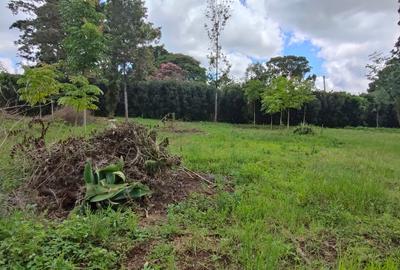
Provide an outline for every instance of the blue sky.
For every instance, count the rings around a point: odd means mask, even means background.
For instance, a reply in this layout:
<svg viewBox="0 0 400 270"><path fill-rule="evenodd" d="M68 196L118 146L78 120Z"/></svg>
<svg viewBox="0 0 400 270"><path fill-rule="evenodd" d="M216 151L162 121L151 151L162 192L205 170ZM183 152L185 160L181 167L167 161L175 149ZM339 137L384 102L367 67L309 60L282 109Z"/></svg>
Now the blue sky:
<svg viewBox="0 0 400 270"><path fill-rule="evenodd" d="M309 61L312 68L311 73L315 74L318 76L324 76L326 72L323 66L325 60L318 56L320 49L312 44L310 40L306 40L294 43L290 43L292 33L287 33L286 35L284 48L283 51L283 55L291 55L302 56L306 57Z"/></svg>

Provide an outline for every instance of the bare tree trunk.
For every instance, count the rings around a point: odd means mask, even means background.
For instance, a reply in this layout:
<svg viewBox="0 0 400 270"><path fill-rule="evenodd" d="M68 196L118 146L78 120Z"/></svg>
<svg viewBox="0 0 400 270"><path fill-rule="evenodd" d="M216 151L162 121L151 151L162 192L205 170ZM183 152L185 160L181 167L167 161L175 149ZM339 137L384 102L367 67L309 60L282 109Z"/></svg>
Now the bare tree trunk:
<svg viewBox="0 0 400 270"><path fill-rule="evenodd" d="M128 123L129 119L128 102L127 85L127 75L126 64L124 64L123 67L123 72L124 76L123 83L124 101L125 115L125 122Z"/></svg>
<svg viewBox="0 0 400 270"><path fill-rule="evenodd" d="M217 34L216 43L216 57L215 62L216 60L215 78L215 82L216 90L215 99L214 118L214 122L217 122L218 120L218 90L219 68L219 34Z"/></svg>
<svg viewBox="0 0 400 270"><path fill-rule="evenodd" d="M273 128L273 115L271 114L270 116L271 120L270 118L270 125L272 131Z"/></svg>
<svg viewBox="0 0 400 270"><path fill-rule="evenodd" d="M379 128L379 111L377 108L376 117L376 128Z"/></svg>
<svg viewBox="0 0 400 270"><path fill-rule="evenodd" d="M303 125L307 124L306 123L306 104L304 107L303 121Z"/></svg>
<svg viewBox="0 0 400 270"><path fill-rule="evenodd" d="M218 120L218 89L216 88L215 96L214 113L214 122L217 122Z"/></svg>
<svg viewBox="0 0 400 270"><path fill-rule="evenodd" d="M129 120L128 104L127 86L126 82L124 82L124 98L125 114L125 122L128 122Z"/></svg>
<svg viewBox="0 0 400 270"><path fill-rule="evenodd" d="M291 128L290 127L290 110L288 107L287 116L287 129Z"/></svg>
<svg viewBox="0 0 400 270"><path fill-rule="evenodd" d="M282 109L280 112L280 126L284 125L283 124L283 119L282 121L283 115Z"/></svg>

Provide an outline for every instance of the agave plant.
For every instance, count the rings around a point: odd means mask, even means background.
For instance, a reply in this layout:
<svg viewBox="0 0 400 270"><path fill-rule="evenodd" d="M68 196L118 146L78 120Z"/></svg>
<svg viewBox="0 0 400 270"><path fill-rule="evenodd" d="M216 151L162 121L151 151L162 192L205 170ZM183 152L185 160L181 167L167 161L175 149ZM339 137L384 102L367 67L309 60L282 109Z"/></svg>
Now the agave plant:
<svg viewBox="0 0 400 270"><path fill-rule="evenodd" d="M150 188L138 182L132 183L128 183L125 174L122 172L123 168L123 162L122 160L116 164L110 165L102 169L94 170L90 161L86 163L84 171L84 177L86 190L85 201L87 203L104 203L117 204L123 201L134 199L138 199L151 194Z"/></svg>

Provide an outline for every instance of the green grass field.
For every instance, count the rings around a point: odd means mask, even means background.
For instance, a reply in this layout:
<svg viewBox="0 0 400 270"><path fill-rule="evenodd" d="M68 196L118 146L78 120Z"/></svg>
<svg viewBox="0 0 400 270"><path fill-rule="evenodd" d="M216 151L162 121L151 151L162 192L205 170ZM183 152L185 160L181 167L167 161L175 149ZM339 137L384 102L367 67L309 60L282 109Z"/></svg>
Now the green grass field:
<svg viewBox="0 0 400 270"><path fill-rule="evenodd" d="M166 219L154 225L144 225L133 211L126 209L117 212L110 210L83 215L74 212L64 221L52 221L38 215L31 209L20 211L3 209L0 224L0 269L219 269L400 269L400 130L348 129L315 129L316 135L299 136L289 131L259 126L204 123L178 123L179 128L192 131L178 133L160 132L170 138L172 152L182 156L184 165L195 171L214 174L218 182L215 195L192 195L189 200L170 206ZM0 177L3 202L6 194L22 182L27 173L9 159L9 151L14 139L6 139L0 149ZM61 138L84 133L83 128L72 128L56 123L51 128L48 138L49 143ZM106 124L92 124L86 132L103 128ZM155 125L158 121L135 119L145 125ZM1 125L2 129L9 129L14 123L8 122ZM7 134L0 130L0 138Z"/></svg>

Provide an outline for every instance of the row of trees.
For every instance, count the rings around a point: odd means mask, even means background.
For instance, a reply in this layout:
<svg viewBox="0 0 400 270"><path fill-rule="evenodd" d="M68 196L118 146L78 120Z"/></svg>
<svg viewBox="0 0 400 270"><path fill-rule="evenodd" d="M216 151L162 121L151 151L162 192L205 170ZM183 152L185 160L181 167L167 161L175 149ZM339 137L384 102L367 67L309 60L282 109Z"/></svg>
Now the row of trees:
<svg viewBox="0 0 400 270"><path fill-rule="evenodd" d="M305 105L315 99L313 93L315 82L315 76L305 76L310 72L311 68L308 61L305 57L289 56L277 57L271 59L265 64L259 63L250 65L247 69L246 73L247 81L244 87L245 94L249 103L253 105L253 123L256 124L256 103L261 102L263 111L268 114L273 114L280 113L280 124L282 124L283 111L287 111L287 126L289 129L290 121L290 114L291 110L297 110L304 107L304 114L303 121L305 124L306 116Z"/></svg>
<svg viewBox="0 0 400 270"><path fill-rule="evenodd" d="M134 80L130 80L127 87L130 117L144 117L160 119L168 113L175 112L177 118L189 121L208 121L213 120L214 110L215 86L199 82L171 80L137 82ZM291 109L290 124L298 124L304 121L304 111L306 111L306 121L310 124L329 127L364 126L377 127L377 114L379 115L379 127L398 127L395 107L391 104L383 104L377 112L375 100L373 94L352 95L344 92L335 92L313 91L314 100L306 104L300 109ZM254 121L254 111L257 124L268 124L280 125L281 113L267 114L262 109L262 102L260 98L254 103L249 103L245 90L246 84L231 83L222 87L219 93L219 121L233 123L249 123ZM16 92L18 88L17 82L22 76L0 73L0 107L22 105L18 100L18 96ZM108 116L107 102L105 96L100 96L98 105L99 109L96 113L100 116ZM118 102L116 108L116 116L124 116L124 102ZM27 108L23 109L32 115L39 113L39 108L32 109ZM47 114L51 112L51 105L45 105L42 112ZM103 92L107 92L107 85L99 83L98 86ZM285 117L281 120L285 123L287 118Z"/></svg>
<svg viewBox="0 0 400 270"><path fill-rule="evenodd" d="M20 56L36 65L32 68L27 68L23 77L20 81L20 94L22 99L34 106L46 103L58 98L58 103L81 109L86 103L86 109L92 109L96 107L93 102L101 92L89 83L105 84L107 107L110 115L114 115L122 91L125 108L125 118L129 117L127 87L129 80L143 81L148 79L167 80L172 79L203 82L207 80L206 70L200 66L198 61L187 55L170 53L161 46L156 46L161 34L160 28L155 27L147 19L147 12L143 0L109 0L105 1L93 0L11 0L8 7L16 14L21 12L29 14L28 18L16 21L11 27L18 29L22 32L18 41ZM82 93L78 95L79 91L70 85L78 85ZM40 75L46 76L46 80L37 80ZM49 89L43 89L47 85L54 85ZM90 91L85 94L84 89ZM82 97L82 101L77 100Z"/></svg>
<svg viewBox="0 0 400 270"><path fill-rule="evenodd" d="M315 88L316 75L310 75L311 68L306 58L294 56L275 57L264 63L251 64L246 71L246 79L243 85L231 82L228 77L230 66L223 52L221 44L221 35L231 15L231 0L207 0L206 16L208 21L205 26L210 40L209 77L198 61L187 55L170 53L161 46L156 46L162 31L147 20L147 11L142 0L10 0L9 7L14 13L24 12L33 15L26 19L17 21L11 26L20 30L22 35L18 41L21 56L37 65L32 68L26 68L24 75L18 81L20 98L32 105L39 105L48 103L72 106L77 110L95 109L100 95L105 92L102 104L110 116L121 112L121 103L126 120L131 115L137 115L135 108L132 114L128 109L130 104L135 104L140 95L133 94L128 88L141 89L147 93L157 93L166 87L169 95L170 81L187 82L188 91L179 90L175 99L180 101L169 109L179 111L183 100L179 93L192 93L193 89L209 89L199 93L209 93L210 89L205 83L214 86L214 100L201 106L209 108L209 104L214 104L213 121L237 118L225 113L225 108L220 106L232 107L224 100L219 100L218 96L234 98L233 103L242 101L242 95L252 108L253 123L259 122L257 118L263 119L263 115L271 115L271 125L277 114L281 125L286 112L286 122L289 127L292 116L295 120L298 110L302 109L302 122L306 122L311 105L315 99L324 96L323 92L317 92ZM380 126L382 112L393 107L397 109L398 118L400 122L399 73L399 44L391 57L386 58L375 56L373 64L369 65L371 83L368 96L360 98L359 104L373 104L377 126ZM143 85L150 85L158 90L147 91ZM185 117L186 118L208 120L203 116ZM346 99L342 94L337 100ZM160 111L164 111L164 106L160 105ZM151 81L165 81L158 84ZM140 83L148 80L149 84ZM320 98L321 103L326 101ZM240 120L227 120L234 122Z"/></svg>

